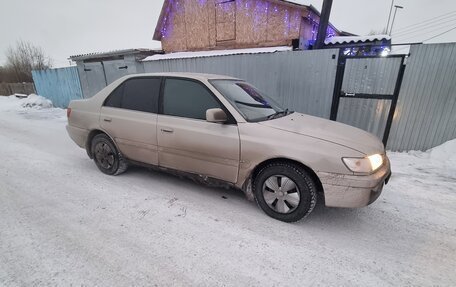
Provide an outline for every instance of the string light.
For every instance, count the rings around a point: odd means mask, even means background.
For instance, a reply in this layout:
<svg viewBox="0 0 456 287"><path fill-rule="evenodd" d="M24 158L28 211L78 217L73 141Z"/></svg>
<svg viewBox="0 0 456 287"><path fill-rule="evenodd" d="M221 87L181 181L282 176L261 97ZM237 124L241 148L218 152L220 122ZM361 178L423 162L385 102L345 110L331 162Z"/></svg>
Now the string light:
<svg viewBox="0 0 456 287"><path fill-rule="evenodd" d="M367 46L354 47L350 47L344 48L342 52L344 56L348 57L355 56L379 56L385 57L389 55L391 51L390 47L388 46L371 46L365 45Z"/></svg>
<svg viewBox="0 0 456 287"><path fill-rule="evenodd" d="M276 18L282 18L283 26L283 35L288 38L290 31L298 31L301 24L301 12L296 10L290 13L289 8L280 9L275 4L270 10L270 3L266 0L245 0L243 1L236 1L237 8L236 6L237 13L241 12L248 18L252 17L251 12L253 6L253 22L254 32L259 32L258 28L265 24L265 19L266 15L271 15ZM173 25L175 17L184 13L184 6L181 2L190 0L169 0L161 30L161 36L167 38L173 33ZM310 42L315 41L317 37L317 32L319 24L319 16L309 11L307 18L312 28ZM332 37L338 34L333 27L329 26L327 30L327 37ZM220 6L226 13L230 13L231 5L222 5ZM199 5L202 6L207 5L207 0L198 0Z"/></svg>

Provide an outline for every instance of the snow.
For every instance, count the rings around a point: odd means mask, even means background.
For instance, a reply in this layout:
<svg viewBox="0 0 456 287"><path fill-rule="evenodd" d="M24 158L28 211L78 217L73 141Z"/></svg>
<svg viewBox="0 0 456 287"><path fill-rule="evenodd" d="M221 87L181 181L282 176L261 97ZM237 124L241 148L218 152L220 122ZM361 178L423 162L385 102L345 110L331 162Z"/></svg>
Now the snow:
<svg viewBox="0 0 456 287"><path fill-rule="evenodd" d="M21 111L20 107L24 108L43 109L52 108L53 106L52 101L49 100L41 96L34 94L27 95L21 94L15 94L8 97L0 96L3 98L2 105L1 109L6 111L9 110L17 111Z"/></svg>
<svg viewBox="0 0 456 287"><path fill-rule="evenodd" d="M174 176L137 167L120 176L113 177L102 174L82 150L69 139L65 129L65 110L54 108L23 108L21 99L0 96L0 286L83 286L154 286L305 286L456 286L456 247L455 140L426 152L390 153L394 175L378 201L368 207L360 209L326 208L320 204L307 220L294 224L287 224L269 218L253 203L246 200L241 192L204 186Z"/></svg>
<svg viewBox="0 0 456 287"><path fill-rule="evenodd" d="M178 52L166 54L156 54L148 57L143 60L144 61L164 60L171 59L194 58L204 57L219 56L227 55L248 54L271 53L283 51L290 51L293 49L287 46L281 46L277 47L254 48L244 49L220 50L203 51L191 52Z"/></svg>
<svg viewBox="0 0 456 287"><path fill-rule="evenodd" d="M326 45L331 44L340 44L354 42L354 43L370 41L391 40L391 37L388 35L369 35L365 36L336 36L329 38L326 39L325 42Z"/></svg>
<svg viewBox="0 0 456 287"><path fill-rule="evenodd" d="M35 94L31 94L27 98L26 97L22 103L22 107L29 108L34 108L38 109L49 108L53 107L52 101L49 100L41 96Z"/></svg>

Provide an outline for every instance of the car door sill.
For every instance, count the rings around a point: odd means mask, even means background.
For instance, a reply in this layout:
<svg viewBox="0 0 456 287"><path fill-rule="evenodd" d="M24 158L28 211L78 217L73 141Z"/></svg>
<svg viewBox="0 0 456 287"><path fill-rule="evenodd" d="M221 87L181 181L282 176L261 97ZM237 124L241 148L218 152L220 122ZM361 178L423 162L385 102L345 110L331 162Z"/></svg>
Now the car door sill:
<svg viewBox="0 0 456 287"><path fill-rule="evenodd" d="M145 163L127 159L130 164L143 167L150 169L154 171L159 171L174 175L180 177L184 177L192 180L199 183L212 187L219 187L227 189L235 189L239 190L239 188L235 186L235 183L230 182L215 178L199 174L188 172L178 170Z"/></svg>

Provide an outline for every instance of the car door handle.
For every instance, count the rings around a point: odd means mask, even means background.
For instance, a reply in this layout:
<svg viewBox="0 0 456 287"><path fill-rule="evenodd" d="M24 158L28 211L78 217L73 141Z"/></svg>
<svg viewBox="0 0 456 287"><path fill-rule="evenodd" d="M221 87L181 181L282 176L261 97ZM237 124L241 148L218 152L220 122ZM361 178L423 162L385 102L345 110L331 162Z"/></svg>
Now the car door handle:
<svg viewBox="0 0 456 287"><path fill-rule="evenodd" d="M106 122L110 122L113 120L110 118L104 118L103 120Z"/></svg>
<svg viewBox="0 0 456 287"><path fill-rule="evenodd" d="M164 128L160 130L163 132L166 133L173 133L173 129L168 128Z"/></svg>

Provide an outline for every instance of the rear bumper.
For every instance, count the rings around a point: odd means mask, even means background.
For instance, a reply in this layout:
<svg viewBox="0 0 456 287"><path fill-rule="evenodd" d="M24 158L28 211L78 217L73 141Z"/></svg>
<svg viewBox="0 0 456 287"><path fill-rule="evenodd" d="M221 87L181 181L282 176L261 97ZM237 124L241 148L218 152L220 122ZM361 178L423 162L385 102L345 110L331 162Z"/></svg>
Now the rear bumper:
<svg viewBox="0 0 456 287"><path fill-rule="evenodd" d="M66 128L68 133L70 137L76 144L82 148L86 149L86 146L85 146L89 132L88 130L84 129L83 129L69 125L67 125Z"/></svg>
<svg viewBox="0 0 456 287"><path fill-rule="evenodd" d="M355 208L367 206L375 201L379 197L382 192L384 185L387 184L391 176L391 170L389 161L386 156L386 161L382 168L373 174L369 175L346 175L326 173L318 173L323 186L326 206L333 207Z"/></svg>

